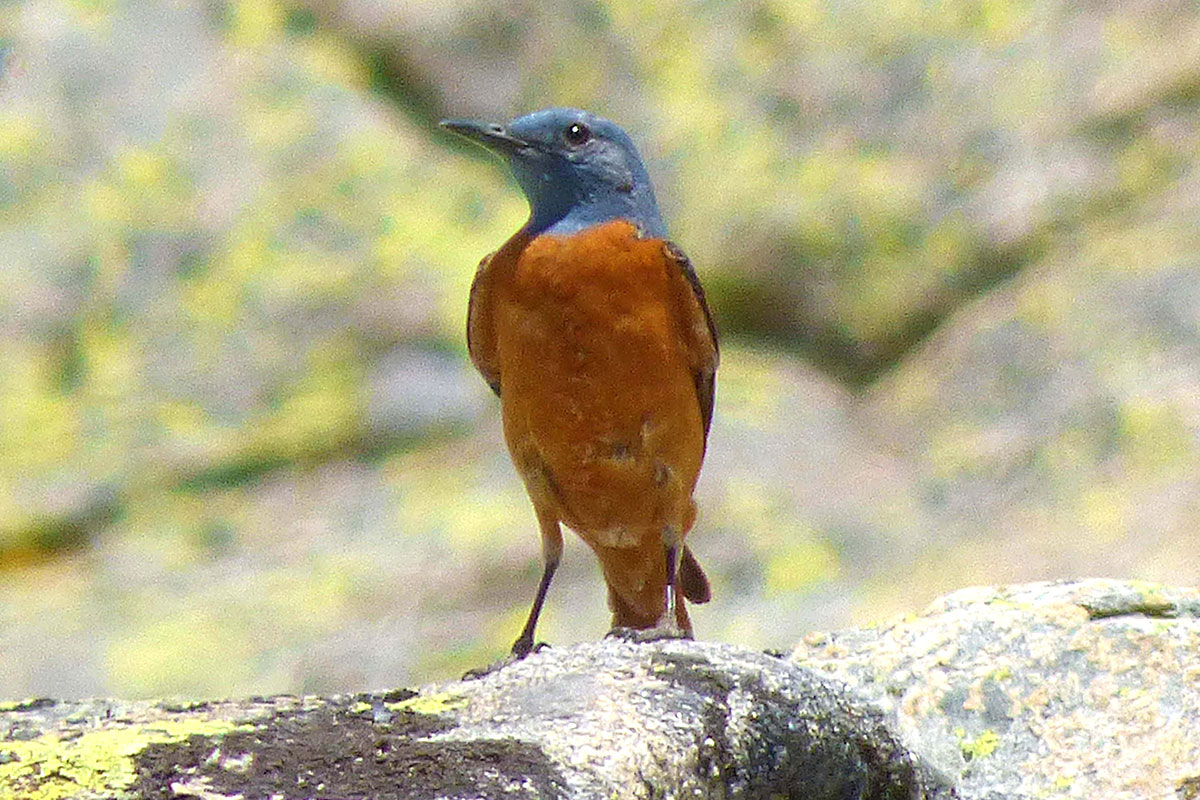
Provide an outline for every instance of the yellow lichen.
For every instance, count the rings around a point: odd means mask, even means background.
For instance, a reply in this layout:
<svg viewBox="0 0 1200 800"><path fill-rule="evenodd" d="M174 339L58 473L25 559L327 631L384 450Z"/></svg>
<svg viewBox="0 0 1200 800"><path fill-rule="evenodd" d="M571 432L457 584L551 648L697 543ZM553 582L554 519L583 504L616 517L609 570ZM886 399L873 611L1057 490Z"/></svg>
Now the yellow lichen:
<svg viewBox="0 0 1200 800"><path fill-rule="evenodd" d="M968 760L986 757L994 752L999 743L999 737L992 729L985 730L976 737L967 739L964 731L961 727L954 730L955 735L959 738L959 748Z"/></svg>
<svg viewBox="0 0 1200 800"><path fill-rule="evenodd" d="M27 708L32 704L36 702L37 698L28 698L23 700L4 701L0 701L0 712L15 711Z"/></svg>
<svg viewBox="0 0 1200 800"><path fill-rule="evenodd" d="M116 726L89 732L73 738L65 738L61 731L50 732L29 741L6 741L0 747L7 757L6 763L0 763L0 800L58 800L83 794L106 795L127 790L136 778L134 757L149 745L181 741L193 735L220 735L236 730L247 730L251 726L203 719L180 719L133 725Z"/></svg>
<svg viewBox="0 0 1200 800"><path fill-rule="evenodd" d="M402 701L384 704L386 709L393 711L411 711L418 714L431 715L441 714L454 709L464 707L468 701L457 694L447 692L416 696Z"/></svg>

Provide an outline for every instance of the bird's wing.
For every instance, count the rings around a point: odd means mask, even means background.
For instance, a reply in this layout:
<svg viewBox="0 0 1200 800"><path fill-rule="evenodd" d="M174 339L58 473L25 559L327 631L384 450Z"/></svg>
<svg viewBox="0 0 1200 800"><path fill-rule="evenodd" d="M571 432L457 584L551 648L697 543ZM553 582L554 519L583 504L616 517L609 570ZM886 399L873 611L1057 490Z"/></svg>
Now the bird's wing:
<svg viewBox="0 0 1200 800"><path fill-rule="evenodd" d="M673 290L675 294L673 305L687 351L702 417L706 440L711 423L715 392L715 375L719 360L718 336L701 284L687 256L674 243L668 242L664 246Z"/></svg>
<svg viewBox="0 0 1200 800"><path fill-rule="evenodd" d="M500 365L493 321L494 306L488 272L490 263L496 254L492 253L483 258L478 267L470 290L467 319L467 342L469 355L473 363L496 395L500 396Z"/></svg>

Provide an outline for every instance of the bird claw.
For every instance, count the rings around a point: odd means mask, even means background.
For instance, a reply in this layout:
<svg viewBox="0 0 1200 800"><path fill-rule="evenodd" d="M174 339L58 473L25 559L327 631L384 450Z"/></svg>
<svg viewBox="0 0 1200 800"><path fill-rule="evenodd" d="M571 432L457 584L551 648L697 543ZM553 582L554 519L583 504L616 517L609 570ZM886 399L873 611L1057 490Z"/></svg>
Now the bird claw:
<svg viewBox="0 0 1200 800"><path fill-rule="evenodd" d="M528 655L550 647L546 642L540 642L523 652L512 652L507 656L491 664L484 667L470 669L463 674L462 680L476 680L501 670L524 659Z"/></svg>
<svg viewBox="0 0 1200 800"><path fill-rule="evenodd" d="M651 628L640 629L625 627L615 627L608 632L605 638L619 639L633 643L643 643L670 639L689 640L693 638L691 634L677 625L667 624L661 624Z"/></svg>

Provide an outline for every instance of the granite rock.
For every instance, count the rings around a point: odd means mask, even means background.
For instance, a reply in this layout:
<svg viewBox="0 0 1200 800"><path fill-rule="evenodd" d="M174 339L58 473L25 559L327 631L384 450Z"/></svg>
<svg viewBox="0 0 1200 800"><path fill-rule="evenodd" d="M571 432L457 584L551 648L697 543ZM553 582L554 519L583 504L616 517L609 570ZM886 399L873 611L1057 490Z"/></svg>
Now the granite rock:
<svg viewBox="0 0 1200 800"><path fill-rule="evenodd" d="M1195 798L1200 787L1200 590L1098 579L963 590L941 598L923 612L879 627L810 635L794 652L793 661L845 681L857 694L873 698L893 712L906 744L946 774L954 776L962 798L988 799L1038 797L1140 800L1147 798Z"/></svg>

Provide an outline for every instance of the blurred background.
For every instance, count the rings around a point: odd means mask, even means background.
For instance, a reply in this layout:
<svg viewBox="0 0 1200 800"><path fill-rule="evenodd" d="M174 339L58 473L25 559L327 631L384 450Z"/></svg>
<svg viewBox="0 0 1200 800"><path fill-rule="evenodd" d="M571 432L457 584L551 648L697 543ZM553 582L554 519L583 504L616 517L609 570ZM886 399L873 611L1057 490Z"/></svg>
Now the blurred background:
<svg viewBox="0 0 1200 800"><path fill-rule="evenodd" d="M477 262L524 222L525 202L499 162L436 129L442 115L506 118L551 104L581 105L623 123L643 150L673 236L697 264L724 336L717 409L691 543L714 583L714 601L693 613L700 638L786 648L806 632L881 621L964 585L1090 575L1194 583L1200 558L1200 15L1195 1L709 2L382 0L0 0L0 697L109 695L190 697L381 688L451 677L503 655L518 631L541 570L534 517L501 443L497 403L466 361L463 331L468 286ZM539 632L553 644L599 638L609 626L602 583L592 555L572 536Z"/></svg>

